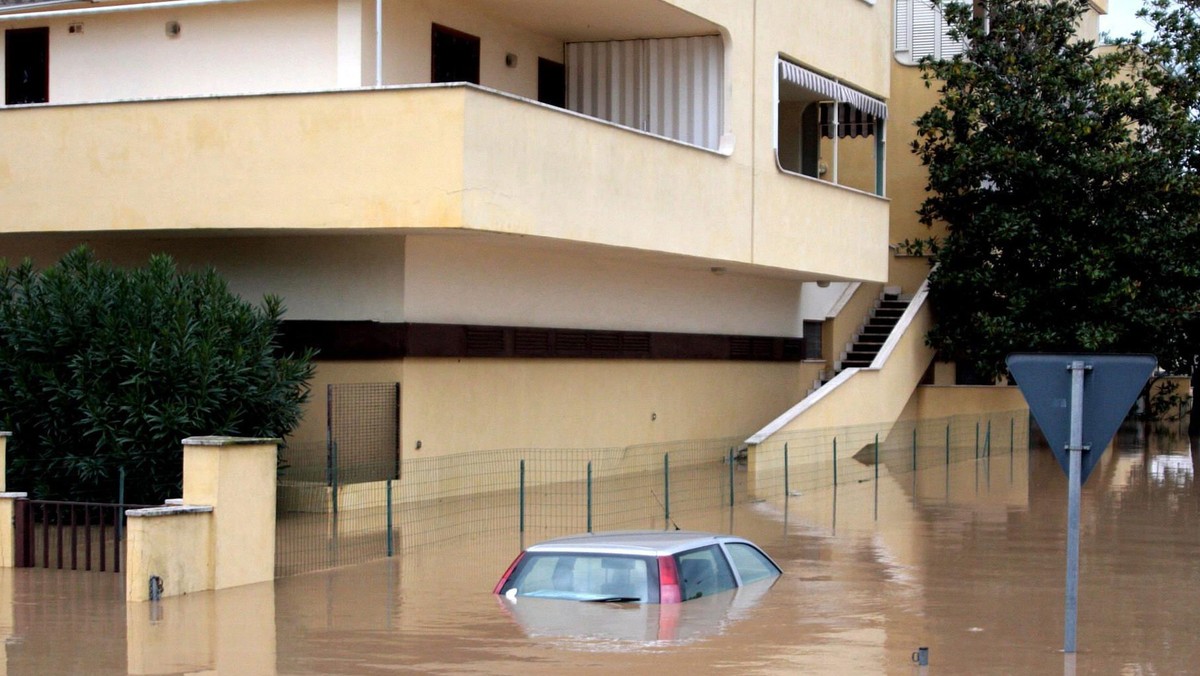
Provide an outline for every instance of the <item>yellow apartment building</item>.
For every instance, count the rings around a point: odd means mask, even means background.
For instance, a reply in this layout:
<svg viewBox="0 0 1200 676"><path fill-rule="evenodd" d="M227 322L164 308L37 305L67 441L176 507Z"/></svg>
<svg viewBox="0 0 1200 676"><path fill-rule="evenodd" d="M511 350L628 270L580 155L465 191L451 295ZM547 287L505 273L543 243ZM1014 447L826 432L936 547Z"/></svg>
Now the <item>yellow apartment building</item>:
<svg viewBox="0 0 1200 676"><path fill-rule="evenodd" d="M326 384L395 382L399 396L398 454L421 458L499 447L593 447L772 434L806 417L813 426L888 420L913 410L913 394L933 357L922 344L928 310L910 307L885 352L896 366L884 381L884 357L842 372L816 405L808 395L815 382L848 365L856 335L881 294L918 299L925 262L896 257L893 243L924 230L913 214L925 183L908 148L914 119L931 101L912 62L924 37L911 20L932 16L921 0L0 0L5 88L0 130L0 256L48 264L81 243L119 264L141 264L150 253L167 252L184 266L213 266L248 300L276 292L287 301L287 344L321 349L314 400L298 439L326 435ZM859 370L888 401L855 395L844 382Z"/></svg>

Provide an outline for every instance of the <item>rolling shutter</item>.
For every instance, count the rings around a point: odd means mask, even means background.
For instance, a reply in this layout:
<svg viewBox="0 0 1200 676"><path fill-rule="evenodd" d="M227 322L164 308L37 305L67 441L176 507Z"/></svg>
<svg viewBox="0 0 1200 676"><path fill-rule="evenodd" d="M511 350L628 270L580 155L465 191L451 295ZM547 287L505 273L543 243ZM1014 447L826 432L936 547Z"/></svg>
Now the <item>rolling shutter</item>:
<svg viewBox="0 0 1200 676"><path fill-rule="evenodd" d="M566 44L567 78L567 107L573 111L701 147L717 149L723 128L723 43L719 36L695 37Z"/></svg>

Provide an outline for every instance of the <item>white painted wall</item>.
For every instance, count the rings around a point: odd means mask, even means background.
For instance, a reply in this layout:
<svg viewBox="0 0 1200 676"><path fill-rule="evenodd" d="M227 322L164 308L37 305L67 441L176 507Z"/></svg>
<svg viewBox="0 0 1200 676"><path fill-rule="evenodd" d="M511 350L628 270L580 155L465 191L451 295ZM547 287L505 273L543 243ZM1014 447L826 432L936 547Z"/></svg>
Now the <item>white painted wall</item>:
<svg viewBox="0 0 1200 676"><path fill-rule="evenodd" d="M335 6L325 0L276 0L167 10L117 13L58 18L45 22L22 21L18 24L2 23L0 27L50 25L50 103L206 95L219 95L328 88L337 86L337 31ZM166 22L178 21L182 30L177 38L167 37ZM69 33L71 23L82 24L83 32Z"/></svg>
<svg viewBox="0 0 1200 676"><path fill-rule="evenodd" d="M571 249L525 238L482 238L466 236L410 236L406 248L405 288L408 294L406 313L409 321L564 327L787 336L800 336L800 281L743 275L731 271L717 276L704 261L670 260L595 248Z"/></svg>
<svg viewBox="0 0 1200 676"><path fill-rule="evenodd" d="M834 306L850 284L845 282L837 282L823 288L814 283L804 283L800 307L800 313L803 320L816 321L822 321L833 314Z"/></svg>
<svg viewBox="0 0 1200 676"><path fill-rule="evenodd" d="M537 60L538 56L559 62L563 62L563 43L553 38L532 33L509 24L493 16L474 11L460 3L441 0L385 0L383 14L385 54L384 59L384 84L405 84L428 83L431 78L431 44L432 24L436 23L480 37L480 84L531 99L537 99ZM517 55L516 68L506 67L505 56L508 52Z"/></svg>
<svg viewBox="0 0 1200 676"><path fill-rule="evenodd" d="M649 256L643 253L609 249L568 247L549 241L520 237L441 234L404 237L384 234L350 236L206 237L150 238L94 237L87 242L99 256L127 266L143 265L151 253L167 252L183 267L213 266L229 281L232 289L248 301L258 302L265 293L283 296L289 319L400 321L785 336L801 336L800 281L729 273L716 275L704 261ZM68 236L0 240L0 248L32 256L39 266L47 266L84 240Z"/></svg>
<svg viewBox="0 0 1200 676"><path fill-rule="evenodd" d="M232 290L250 303L258 303L267 292L283 297L289 319L404 321L404 238L396 236L374 235L333 237L293 235L278 237L183 237L169 238L75 237L65 236L24 238L19 241L0 239L0 257L4 251L18 251L20 258L30 257L39 268L54 264L66 251L86 242L99 257L127 267L143 266L152 253L168 253L183 268L199 268L211 265L228 281Z"/></svg>
<svg viewBox="0 0 1200 676"><path fill-rule="evenodd" d="M375 0L259 0L236 3L160 10L83 14L45 19L0 20L0 29L50 26L50 103L62 103L368 87L375 85ZM435 22L481 37L481 85L536 99L538 56L563 62L563 42L531 32L455 1L383 0L384 84L429 83L431 75L431 27ZM177 21L182 29L178 37L167 37L166 22ZM518 55L515 67L506 66L507 53ZM69 33L70 24L82 24L83 32ZM0 49L0 75L4 57Z"/></svg>

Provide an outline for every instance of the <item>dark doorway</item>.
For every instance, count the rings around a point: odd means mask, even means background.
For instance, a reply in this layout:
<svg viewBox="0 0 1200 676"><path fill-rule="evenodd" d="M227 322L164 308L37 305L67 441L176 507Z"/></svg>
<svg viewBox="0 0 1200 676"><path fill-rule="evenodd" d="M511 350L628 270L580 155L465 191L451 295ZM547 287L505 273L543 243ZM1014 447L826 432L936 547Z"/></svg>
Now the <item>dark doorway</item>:
<svg viewBox="0 0 1200 676"><path fill-rule="evenodd" d="M47 26L38 28L10 29L5 31L5 101L6 105L48 102L48 92L49 30Z"/></svg>
<svg viewBox="0 0 1200 676"><path fill-rule="evenodd" d="M469 34L433 23L432 32L432 83L451 82L468 82L479 85L480 57L480 38Z"/></svg>
<svg viewBox="0 0 1200 676"><path fill-rule="evenodd" d="M547 104L565 108L565 64L539 57L538 62L538 101Z"/></svg>

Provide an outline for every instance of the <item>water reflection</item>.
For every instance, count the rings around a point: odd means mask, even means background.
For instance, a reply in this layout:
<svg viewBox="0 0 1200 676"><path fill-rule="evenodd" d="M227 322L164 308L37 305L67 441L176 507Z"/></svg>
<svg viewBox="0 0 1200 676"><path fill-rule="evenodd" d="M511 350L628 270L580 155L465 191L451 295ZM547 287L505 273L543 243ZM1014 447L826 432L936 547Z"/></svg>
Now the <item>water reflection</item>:
<svg viewBox="0 0 1200 676"><path fill-rule="evenodd" d="M749 617L755 607L779 578L773 578L737 588L731 591L678 604L586 603L522 597L497 599L502 611L514 620L528 637L555 639L557 644L570 649L593 650L639 650L692 642L720 634L732 623Z"/></svg>
<svg viewBox="0 0 1200 676"><path fill-rule="evenodd" d="M1061 654L1067 481L1048 450L1001 452L972 461L906 471L904 462L880 464L880 479L729 508L674 516L683 528L729 529L762 545L786 571L774 584L677 605L678 617L664 616L662 607L521 602L507 609L489 590L518 549L519 537L509 532L458 540L389 560L215 593L199 594L126 606L119 576L38 570L0 571L0 625L5 673L268 674L484 673L653 672L957 674L1068 673L1190 673L1200 656L1200 644L1193 636L1200 612L1190 593L1200 582L1200 503L1187 439L1127 429L1097 467L1083 493L1078 655L1069 661ZM917 646L929 646L930 665L923 672L910 659Z"/></svg>

